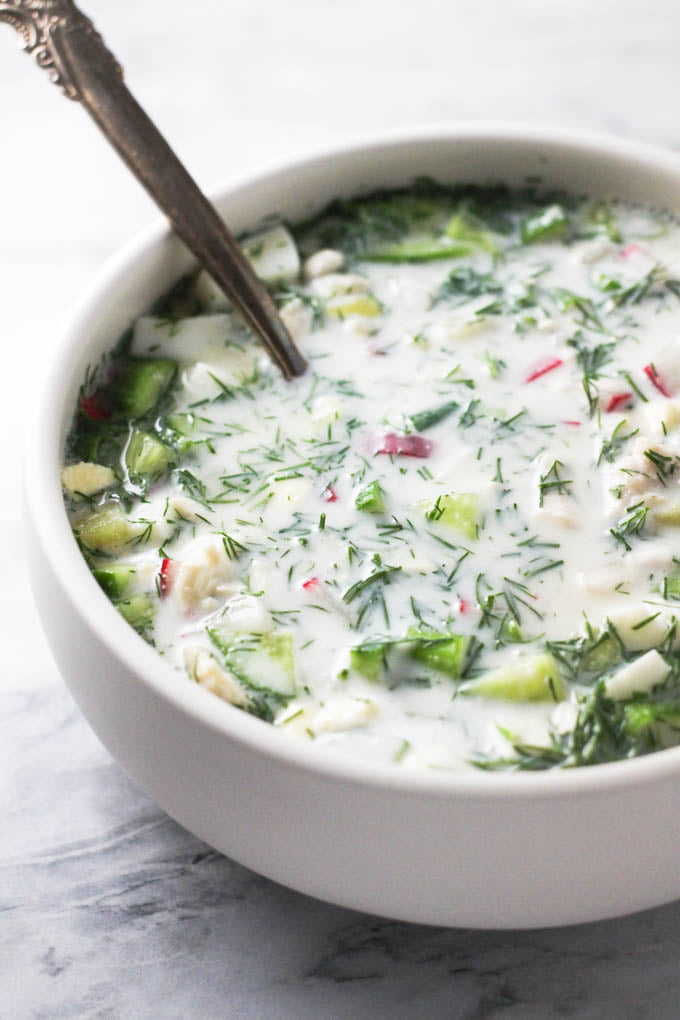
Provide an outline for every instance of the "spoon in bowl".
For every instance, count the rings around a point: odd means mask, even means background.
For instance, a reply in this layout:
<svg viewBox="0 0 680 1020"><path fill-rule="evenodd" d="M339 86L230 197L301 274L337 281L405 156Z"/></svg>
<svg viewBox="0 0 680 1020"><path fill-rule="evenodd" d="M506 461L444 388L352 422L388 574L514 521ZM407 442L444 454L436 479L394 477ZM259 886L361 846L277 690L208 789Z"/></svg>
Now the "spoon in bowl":
<svg viewBox="0 0 680 1020"><path fill-rule="evenodd" d="M150 194L201 266L207 270L264 344L287 380L304 373L307 364L282 321L270 295L257 276L227 226L123 82L123 71L90 21L71 0L0 0L0 19L16 27L24 47L68 98L80 101L125 163Z"/></svg>

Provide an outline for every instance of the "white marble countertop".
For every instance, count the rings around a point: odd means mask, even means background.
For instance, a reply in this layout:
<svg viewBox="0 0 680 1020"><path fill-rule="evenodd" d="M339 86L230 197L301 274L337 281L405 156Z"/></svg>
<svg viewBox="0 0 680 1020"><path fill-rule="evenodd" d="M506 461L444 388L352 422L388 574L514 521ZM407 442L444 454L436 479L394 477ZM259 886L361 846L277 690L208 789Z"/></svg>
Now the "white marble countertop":
<svg viewBox="0 0 680 1020"><path fill-rule="evenodd" d="M276 886L213 852L166 817L126 778L88 729L63 686L42 637L24 573L20 531L21 422L32 412L32 382L62 320L101 262L155 215L150 203L111 153L77 104L68 104L15 45L11 30L2 28L0 72L0 326L6 367L0 378L3 399L0 618L5 629L0 707L0 1018L278 1018L347 1017L545 1018L678 1017L680 1006L680 903L617 921L576 928L524 933L485 933L427 928L388 922L325 905ZM86 8L126 68L128 82L204 185L324 140L394 125L477 118L532 121L608 130L680 148L678 36L680 13L676 0L551 0L478 1L292 0L280 5L266 0L89 0Z"/></svg>

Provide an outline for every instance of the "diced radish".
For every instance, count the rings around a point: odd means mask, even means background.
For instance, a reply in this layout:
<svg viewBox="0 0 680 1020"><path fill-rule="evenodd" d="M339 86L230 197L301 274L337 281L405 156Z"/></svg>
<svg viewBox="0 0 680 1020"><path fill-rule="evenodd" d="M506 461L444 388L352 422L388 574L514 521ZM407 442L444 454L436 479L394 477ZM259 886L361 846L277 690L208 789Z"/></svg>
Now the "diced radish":
<svg viewBox="0 0 680 1020"><path fill-rule="evenodd" d="M159 593L162 598L166 597L169 592L174 571L174 565L172 560L167 557L163 557L159 573Z"/></svg>
<svg viewBox="0 0 680 1020"><path fill-rule="evenodd" d="M467 612L469 609L469 605L465 600L461 598L457 598L453 606L454 611L462 614Z"/></svg>
<svg viewBox="0 0 680 1020"><path fill-rule="evenodd" d="M429 458L434 446L433 442L417 434L405 435L400 435L393 433L387 433L379 442L378 448L373 453L425 458Z"/></svg>
<svg viewBox="0 0 680 1020"><path fill-rule="evenodd" d="M80 406L80 411L93 421L101 421L106 420L109 416L109 412L101 405L96 394L81 399Z"/></svg>
<svg viewBox="0 0 680 1020"><path fill-rule="evenodd" d="M524 382L529 383L554 370L562 365L563 363L562 359L555 357L550 357L538 363L527 377Z"/></svg>
<svg viewBox="0 0 680 1020"><path fill-rule="evenodd" d="M644 371L647 376L656 389L664 396L668 398L672 395L670 391L661 378L660 378L652 364L644 365Z"/></svg>
<svg viewBox="0 0 680 1020"><path fill-rule="evenodd" d="M328 485L323 493L323 498L326 502L331 503L337 501L338 497L336 492L332 485Z"/></svg>
<svg viewBox="0 0 680 1020"><path fill-rule="evenodd" d="M564 420L564 424L571 426L580 426L581 422L580 421L572 420Z"/></svg>
<svg viewBox="0 0 680 1020"><path fill-rule="evenodd" d="M621 250L620 257L626 260L634 258L641 255L647 255L643 248L635 243L631 243Z"/></svg>
<svg viewBox="0 0 680 1020"><path fill-rule="evenodd" d="M605 412L612 412L622 407L629 407L633 403L634 395L630 392L622 392L611 395L605 407Z"/></svg>
<svg viewBox="0 0 680 1020"><path fill-rule="evenodd" d="M312 591L319 587L319 577L312 577L302 583L302 588L307 591Z"/></svg>

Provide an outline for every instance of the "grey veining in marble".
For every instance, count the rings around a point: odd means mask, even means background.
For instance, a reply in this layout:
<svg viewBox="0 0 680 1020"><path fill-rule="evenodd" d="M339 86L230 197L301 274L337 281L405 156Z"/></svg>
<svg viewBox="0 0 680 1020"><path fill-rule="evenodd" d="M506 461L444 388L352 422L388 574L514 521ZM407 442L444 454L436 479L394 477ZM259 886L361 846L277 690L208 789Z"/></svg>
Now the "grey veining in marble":
<svg viewBox="0 0 680 1020"><path fill-rule="evenodd" d="M20 531L21 422L31 411L35 378L60 322L105 258L155 214L76 104L68 104L17 48L9 28L0 33L0 329L3 349L0 524L3 666L0 684L0 1018L191 1018L431 1018L532 1020L556 1017L673 1019L680 1016L680 903L614 922L533 933L485 933L424 928L388 922L325 905L276 886L213 852L170 820L130 783L91 734L61 683L42 638L24 576ZM129 83L204 185L335 137L396 125L473 118L538 121L607 130L679 148L680 8L675 0L461 0L289 0L285 4L258 0L85 0L85 6L126 68Z"/></svg>

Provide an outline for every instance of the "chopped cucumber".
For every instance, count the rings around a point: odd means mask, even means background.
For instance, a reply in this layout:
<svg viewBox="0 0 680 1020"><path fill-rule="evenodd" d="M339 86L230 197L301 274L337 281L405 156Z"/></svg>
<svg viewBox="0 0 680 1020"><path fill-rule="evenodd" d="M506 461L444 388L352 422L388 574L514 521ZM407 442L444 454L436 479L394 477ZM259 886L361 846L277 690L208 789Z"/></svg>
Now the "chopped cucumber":
<svg viewBox="0 0 680 1020"><path fill-rule="evenodd" d="M460 407L457 401L450 401L431 409L416 413L408 417L408 421L413 429L418 432L423 431L439 423Z"/></svg>
<svg viewBox="0 0 680 1020"><path fill-rule="evenodd" d="M470 254L475 250L475 246L466 241L458 241L446 236L438 237L413 238L380 250L370 252L363 256L367 261L395 263L432 261L438 259L463 257Z"/></svg>
<svg viewBox="0 0 680 1020"><path fill-rule="evenodd" d="M446 494L438 497L434 504L425 513L425 519L445 525L471 539L478 538L479 525L478 496L474 493L462 493L460 494Z"/></svg>
<svg viewBox="0 0 680 1020"><path fill-rule="evenodd" d="M383 666L383 662L386 645L382 643L367 644L350 649L350 664L352 669L369 680L374 681L378 680Z"/></svg>
<svg viewBox="0 0 680 1020"><path fill-rule="evenodd" d="M549 653L545 652L525 657L510 665L488 672L459 686L459 694L504 700L528 702L537 701L561 701L565 696L564 686L559 676L555 659Z"/></svg>
<svg viewBox="0 0 680 1020"><path fill-rule="evenodd" d="M595 235L603 235L609 238L613 243L620 243L622 239L616 218L608 202L604 200L598 200L592 204L587 213L586 218L586 222Z"/></svg>
<svg viewBox="0 0 680 1020"><path fill-rule="evenodd" d="M129 589L136 572L134 568L126 564L121 563L94 568L93 575L107 596L113 600L122 598Z"/></svg>
<svg viewBox="0 0 680 1020"><path fill-rule="evenodd" d="M355 499L355 507L360 510L369 513L377 514L384 513L385 509L384 496L380 485L377 481L373 481L362 489L357 495Z"/></svg>
<svg viewBox="0 0 680 1020"><path fill-rule="evenodd" d="M674 600L680 600L680 571L674 571L664 578L663 589L663 595L665 599Z"/></svg>
<svg viewBox="0 0 680 1020"><path fill-rule="evenodd" d="M366 317L374 317L380 315L382 311L382 307L379 301L371 294L349 294L334 299L326 308L327 314L342 319L353 314Z"/></svg>
<svg viewBox="0 0 680 1020"><path fill-rule="evenodd" d="M115 392L116 403L120 411L127 416L133 418L142 417L153 410L174 381L177 370L177 362L167 359L127 359L117 381Z"/></svg>
<svg viewBox="0 0 680 1020"><path fill-rule="evenodd" d="M445 233L447 237L455 241L464 242L479 250L495 254L498 250L498 246L493 236L478 219L465 211L461 211L453 216L447 224Z"/></svg>
<svg viewBox="0 0 680 1020"><path fill-rule="evenodd" d="M300 272L300 259L297 246L289 230L282 224L264 229L243 239L241 245L259 279L269 284L293 282L298 279Z"/></svg>
<svg viewBox="0 0 680 1020"><path fill-rule="evenodd" d="M76 529L78 537L84 546L92 553L101 553L105 555L115 555L121 553L128 544L139 535L141 529L126 518L118 504L110 503L95 511L83 520Z"/></svg>
<svg viewBox="0 0 680 1020"><path fill-rule="evenodd" d="M262 634L238 633L218 628L209 628L208 633L213 643L222 653L227 666L239 680L252 689L281 698L287 698L295 695L295 667L292 635L286 632L274 631Z"/></svg>
<svg viewBox="0 0 680 1020"><path fill-rule="evenodd" d="M565 210L560 204L554 203L523 220L520 229L522 243L531 243L549 241L561 237L565 232L567 225L567 218Z"/></svg>
<svg viewBox="0 0 680 1020"><path fill-rule="evenodd" d="M462 674L469 644L469 638L449 632L432 631L423 629L411 628L407 631L407 637L411 638L416 642L409 655L414 659L433 669L453 677L458 677Z"/></svg>
<svg viewBox="0 0 680 1020"><path fill-rule="evenodd" d="M135 594L126 599L118 600L113 603L125 620L137 631L142 634L148 629L154 618L156 606L152 597L147 594Z"/></svg>
<svg viewBox="0 0 680 1020"><path fill-rule="evenodd" d="M132 434L126 450L126 462L128 470L132 473L156 477L162 475L174 458L174 451L151 433L135 430Z"/></svg>

